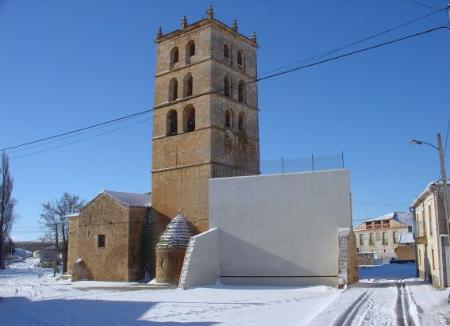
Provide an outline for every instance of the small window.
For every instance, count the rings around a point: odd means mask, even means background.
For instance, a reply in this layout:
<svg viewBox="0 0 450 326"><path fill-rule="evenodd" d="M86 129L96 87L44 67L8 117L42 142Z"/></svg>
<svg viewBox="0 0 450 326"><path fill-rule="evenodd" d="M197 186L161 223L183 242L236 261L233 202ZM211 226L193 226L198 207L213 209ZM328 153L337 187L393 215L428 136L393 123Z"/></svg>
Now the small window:
<svg viewBox="0 0 450 326"><path fill-rule="evenodd" d="M190 57L195 55L195 44L196 43L192 42L189 47L189 55Z"/></svg>
<svg viewBox="0 0 450 326"><path fill-rule="evenodd" d="M244 131L245 127L245 116L243 112L242 111L239 115L238 125L238 129L241 131Z"/></svg>
<svg viewBox="0 0 450 326"><path fill-rule="evenodd" d="M240 82L239 80L238 91L238 98L239 102L244 103L245 101L245 84L243 80L241 80Z"/></svg>
<svg viewBox="0 0 450 326"><path fill-rule="evenodd" d="M176 135L177 133L177 112L174 110L170 110L167 115L167 120L166 131L167 129L166 135L169 136Z"/></svg>
<svg viewBox="0 0 450 326"><path fill-rule="evenodd" d="M170 80L169 87L169 101L175 101L178 97L178 84L177 79L174 78Z"/></svg>
<svg viewBox="0 0 450 326"><path fill-rule="evenodd" d="M429 228L429 235L431 236L433 235L432 228L432 220L431 205L428 205L428 212Z"/></svg>
<svg viewBox="0 0 450 326"><path fill-rule="evenodd" d="M242 51L238 51L237 54L237 64L241 66L244 64L244 57Z"/></svg>
<svg viewBox="0 0 450 326"><path fill-rule="evenodd" d="M396 231L393 231L392 235L393 233L393 241L394 243L398 243L398 235Z"/></svg>
<svg viewBox="0 0 450 326"><path fill-rule="evenodd" d="M173 65L179 61L179 51L177 47L176 47L172 49L170 59L170 63L172 69Z"/></svg>
<svg viewBox="0 0 450 326"><path fill-rule="evenodd" d="M185 108L183 113L184 123L184 131L186 132L190 132L195 130L195 111L194 107L190 106L189 106Z"/></svg>
<svg viewBox="0 0 450 326"><path fill-rule="evenodd" d="M359 240L360 244L360 245L364 245L364 239L363 234L360 234L359 237L360 242Z"/></svg>
<svg viewBox="0 0 450 326"><path fill-rule="evenodd" d="M224 79L224 94L225 96L230 97L230 80L228 76L225 76Z"/></svg>
<svg viewBox="0 0 450 326"><path fill-rule="evenodd" d="M373 246L374 244L374 237L373 233L370 233L369 238L369 244Z"/></svg>
<svg viewBox="0 0 450 326"><path fill-rule="evenodd" d="M229 48L227 44L224 44L224 57L228 59L229 57Z"/></svg>
<svg viewBox="0 0 450 326"><path fill-rule="evenodd" d="M196 52L195 45L194 41L189 41L186 47L186 64L190 64L191 63L190 58L195 55L195 50Z"/></svg>
<svg viewBox="0 0 450 326"><path fill-rule="evenodd" d="M232 127L232 114L231 110L226 110L225 117L225 126L226 128L231 129Z"/></svg>
<svg viewBox="0 0 450 326"><path fill-rule="evenodd" d="M97 247L100 248L105 248L106 243L105 242L105 235L103 234L99 234L97 240Z"/></svg>
<svg viewBox="0 0 450 326"><path fill-rule="evenodd" d="M387 232L383 232L382 235L382 241L383 245L387 245L388 243L388 241Z"/></svg>
<svg viewBox="0 0 450 326"><path fill-rule="evenodd" d="M186 75L184 79L184 97L192 96L193 94L193 77L190 73Z"/></svg>

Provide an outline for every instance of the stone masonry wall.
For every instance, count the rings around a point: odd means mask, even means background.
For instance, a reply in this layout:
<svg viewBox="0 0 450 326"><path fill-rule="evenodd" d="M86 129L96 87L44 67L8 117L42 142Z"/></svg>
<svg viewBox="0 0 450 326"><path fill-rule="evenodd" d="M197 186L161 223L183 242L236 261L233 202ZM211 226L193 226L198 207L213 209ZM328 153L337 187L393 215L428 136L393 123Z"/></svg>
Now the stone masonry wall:
<svg viewBox="0 0 450 326"><path fill-rule="evenodd" d="M358 277L357 265L356 240L355 236L353 232L350 228L340 228L338 232L339 257L338 262L339 282L339 286L342 286L346 284L351 284L357 282L359 278Z"/></svg>

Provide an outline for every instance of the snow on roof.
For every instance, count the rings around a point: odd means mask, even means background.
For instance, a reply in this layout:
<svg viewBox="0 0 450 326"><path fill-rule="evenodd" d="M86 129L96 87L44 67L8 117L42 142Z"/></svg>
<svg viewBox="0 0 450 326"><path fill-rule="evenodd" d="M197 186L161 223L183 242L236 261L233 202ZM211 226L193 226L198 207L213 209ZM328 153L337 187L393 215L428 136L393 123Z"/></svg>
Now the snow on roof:
<svg viewBox="0 0 450 326"><path fill-rule="evenodd" d="M68 214L63 217L69 218L76 217L80 216L79 215L79 212L76 213Z"/></svg>
<svg viewBox="0 0 450 326"><path fill-rule="evenodd" d="M172 219L170 223L167 226L164 232L161 236L158 242L156 247L160 249L179 248L186 248L188 244L190 238L192 234L192 231L188 221L182 213L178 213L176 217Z"/></svg>
<svg viewBox="0 0 450 326"><path fill-rule="evenodd" d="M363 219L362 221L363 223L368 222L375 221L388 220L394 218L396 213L394 212L381 216L372 218Z"/></svg>
<svg viewBox="0 0 450 326"><path fill-rule="evenodd" d="M413 225L413 216L411 213L403 212L392 212L379 217L364 219L363 218L362 223L377 221L380 221L394 219L399 222L406 225L411 226Z"/></svg>
<svg viewBox="0 0 450 326"><path fill-rule="evenodd" d="M408 244L413 243L415 242L413 233L411 232L407 232L409 233L400 233L398 240L398 243L403 244Z"/></svg>
<svg viewBox="0 0 450 326"><path fill-rule="evenodd" d="M395 219L401 223L409 226L413 226L413 220L414 222L413 215L414 214L407 212L397 212L396 215Z"/></svg>
<svg viewBox="0 0 450 326"><path fill-rule="evenodd" d="M134 193L120 192L108 190L105 190L102 192L108 195L122 204L126 206L137 207L150 207L151 205L151 194L142 194Z"/></svg>
<svg viewBox="0 0 450 326"><path fill-rule="evenodd" d="M439 185L443 185L443 182L441 181L435 181L430 183L425 187L425 188L411 204L410 206L412 207L416 207L425 197L426 196L432 192L434 187ZM450 186L450 180L448 180L446 184Z"/></svg>

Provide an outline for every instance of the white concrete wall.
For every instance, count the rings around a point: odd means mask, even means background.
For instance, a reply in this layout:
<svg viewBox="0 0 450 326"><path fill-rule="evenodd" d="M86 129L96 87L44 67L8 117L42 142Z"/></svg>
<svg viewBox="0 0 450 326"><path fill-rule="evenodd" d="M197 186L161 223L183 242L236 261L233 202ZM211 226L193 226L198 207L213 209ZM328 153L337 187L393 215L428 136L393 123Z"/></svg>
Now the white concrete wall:
<svg viewBox="0 0 450 326"><path fill-rule="evenodd" d="M216 284L218 273L218 235L219 231L215 228L208 230L191 238L184 259L182 271L180 276L179 287L185 289L203 285Z"/></svg>
<svg viewBox="0 0 450 326"><path fill-rule="evenodd" d="M337 234L338 228L352 227L349 175L347 170L324 171L278 175L266 175L213 179L209 180L210 228L219 228L218 249L220 280L225 283L270 284L315 284L319 283L337 285L338 271L338 243Z"/></svg>

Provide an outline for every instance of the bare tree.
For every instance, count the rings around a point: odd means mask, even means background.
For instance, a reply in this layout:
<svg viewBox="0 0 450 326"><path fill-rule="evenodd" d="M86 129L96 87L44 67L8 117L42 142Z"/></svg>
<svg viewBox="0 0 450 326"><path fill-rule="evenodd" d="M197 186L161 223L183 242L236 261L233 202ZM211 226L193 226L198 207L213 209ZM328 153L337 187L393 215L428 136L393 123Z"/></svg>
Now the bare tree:
<svg viewBox="0 0 450 326"><path fill-rule="evenodd" d="M5 258L4 254L5 242L9 237L10 231L14 222L15 216L14 211L15 201L12 196L13 186L13 179L10 174L9 167L9 159L6 152L2 152L1 156L0 175L0 270L5 268Z"/></svg>
<svg viewBox="0 0 450 326"><path fill-rule="evenodd" d="M65 193L59 199L43 204L43 211L41 215L42 226L46 234L46 236L54 240L56 249L62 254L63 260L63 272L67 271L68 238L68 232L69 232L67 215L78 213L84 204L84 201L77 195Z"/></svg>

